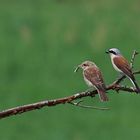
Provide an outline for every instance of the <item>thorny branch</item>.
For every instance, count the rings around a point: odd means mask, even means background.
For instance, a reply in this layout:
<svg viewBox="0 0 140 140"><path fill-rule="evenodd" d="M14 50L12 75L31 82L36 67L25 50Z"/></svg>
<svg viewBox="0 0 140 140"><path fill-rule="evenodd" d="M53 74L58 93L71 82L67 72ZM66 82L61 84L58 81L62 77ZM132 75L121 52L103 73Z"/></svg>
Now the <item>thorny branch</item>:
<svg viewBox="0 0 140 140"><path fill-rule="evenodd" d="M15 115L23 113L34 110L43 108L43 107L47 106L49 107L54 106L60 104L70 103L70 104L84 108L91 108L103 110L107 109L109 108L102 108L87 106L79 104L82 102L80 101L76 103L72 102L78 99L80 99L86 97L96 97L94 96L98 93L97 92L96 90L91 91L88 91L77 93L71 96L66 97L52 100L48 100L42 101L36 103L24 105L2 111L0 113L0 119L5 118L9 116ZM125 91L129 93L137 93L137 90L132 87L128 87L120 85L120 84L126 77L124 76L122 76L116 80L111 84L106 87L106 90L113 90L118 92L121 91ZM131 59L131 63L130 64L133 69L133 67L135 57L138 53L135 51L134 51ZM140 74L140 70L138 71L132 72L135 74Z"/></svg>

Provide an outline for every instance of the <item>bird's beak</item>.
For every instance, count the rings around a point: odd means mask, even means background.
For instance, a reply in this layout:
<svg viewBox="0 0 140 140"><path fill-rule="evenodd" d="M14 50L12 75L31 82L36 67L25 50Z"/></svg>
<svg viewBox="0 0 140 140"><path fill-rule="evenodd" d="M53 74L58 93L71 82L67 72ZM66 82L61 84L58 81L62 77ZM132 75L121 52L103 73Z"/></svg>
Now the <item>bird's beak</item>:
<svg viewBox="0 0 140 140"><path fill-rule="evenodd" d="M109 50L106 50L106 53L109 54Z"/></svg>
<svg viewBox="0 0 140 140"><path fill-rule="evenodd" d="M78 68L81 68L81 65L78 65L74 71L75 72L76 72L80 69Z"/></svg>

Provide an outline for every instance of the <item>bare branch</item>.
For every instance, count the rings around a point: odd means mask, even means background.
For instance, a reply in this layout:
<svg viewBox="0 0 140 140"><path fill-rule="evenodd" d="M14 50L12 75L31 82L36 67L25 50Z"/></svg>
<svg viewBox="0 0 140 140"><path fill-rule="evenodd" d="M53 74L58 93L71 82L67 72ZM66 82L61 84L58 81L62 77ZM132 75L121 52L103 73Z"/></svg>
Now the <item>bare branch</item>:
<svg viewBox="0 0 140 140"><path fill-rule="evenodd" d="M140 54L135 50L134 49L132 56L130 64L130 65L133 70L134 64L134 62L136 55Z"/></svg>
<svg viewBox="0 0 140 140"><path fill-rule="evenodd" d="M97 90L94 90L89 92L87 91L75 94L71 96L58 99L51 100L47 100L31 104L20 106L13 108L5 110L1 112L0 113L0 119L10 116L19 114L33 110L40 109L44 107L45 106L49 106L47 107L54 106L60 104L70 103L71 102L78 99L86 97L95 97L96 93L97 95ZM117 85L114 83L117 83L117 81L114 82L108 86L107 86L106 90L108 91L109 90L120 91L124 91L136 93L136 89L131 88ZM133 73L135 74L140 74L140 71L136 71L136 72Z"/></svg>
<svg viewBox="0 0 140 140"><path fill-rule="evenodd" d="M89 106L79 104L82 102L75 103L71 101L73 101L81 98L88 97L95 97L97 93L98 94L97 90L92 90L94 91L87 91L79 93L74 94L74 95L62 98L52 100L48 100L42 101L36 103L24 105L2 111L0 113L0 119L5 118L9 116L20 114L22 114L22 113L38 109L40 109L46 106L50 107L53 106L60 104L71 103L73 105L78 106L84 108L90 108L95 109L106 110L109 108L101 108ZM126 77L124 76L122 76L116 80L111 84L106 87L106 89L107 91L112 90L119 92L120 91L124 91L128 93L137 93L137 90L131 87L128 87L119 85ZM132 56L131 63L132 68L133 66L134 60L137 53L138 52L134 51ZM140 74L140 70L138 71L133 72L133 74Z"/></svg>

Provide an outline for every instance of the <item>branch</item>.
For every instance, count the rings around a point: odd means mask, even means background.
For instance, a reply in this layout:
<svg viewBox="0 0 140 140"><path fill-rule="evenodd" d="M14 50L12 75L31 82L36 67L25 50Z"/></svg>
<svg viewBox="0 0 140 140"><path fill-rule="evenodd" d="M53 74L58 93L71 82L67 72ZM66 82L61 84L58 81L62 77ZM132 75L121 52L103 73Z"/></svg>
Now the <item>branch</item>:
<svg viewBox="0 0 140 140"><path fill-rule="evenodd" d="M73 103L72 101L82 98L87 97L95 97L97 93L98 94L97 90L92 90L94 91L87 91L79 93L74 94L74 95L62 98L52 100L48 100L42 101L36 103L30 104L25 105L16 107L14 108L8 109L0 112L0 119L5 118L9 116L20 114L30 111L43 108L43 107L48 106L48 107L55 106L59 104L63 104L68 103L73 104L73 105L85 108L89 108L100 109L104 110L108 108L103 108L93 107L89 106L81 105L79 101L79 103ZM129 87L118 85L127 77L123 76L121 77L116 80L111 84L106 87L106 89L107 91L112 90L119 92L120 91L125 91L131 93L137 93L137 90L132 87ZM134 60L136 55L136 51L135 50L132 56L131 63L132 68L133 66ZM140 74L140 71L136 71L132 74Z"/></svg>

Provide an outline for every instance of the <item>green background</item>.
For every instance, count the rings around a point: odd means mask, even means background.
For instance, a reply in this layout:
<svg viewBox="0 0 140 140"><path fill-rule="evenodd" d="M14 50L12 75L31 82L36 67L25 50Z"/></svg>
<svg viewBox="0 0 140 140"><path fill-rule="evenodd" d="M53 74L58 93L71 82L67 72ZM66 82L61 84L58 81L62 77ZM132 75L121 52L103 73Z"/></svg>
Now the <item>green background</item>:
<svg viewBox="0 0 140 140"><path fill-rule="evenodd" d="M85 60L93 60L102 70L105 80L107 84L111 83L117 76L117 72L114 71L111 65L109 56L105 54L105 50L111 48L115 47L120 49L126 58L130 59L134 49L140 52L140 1L136 0L89 0L11 0L0 0L0 110L47 99L52 99L71 95L78 92L88 89L83 80L81 70L76 74L72 72L76 66ZM93 139L104 140L125 140L140 139L140 95L130 94L122 92L118 94L110 90L108 94L110 101L107 103L100 103L98 96L92 99L88 97L83 102L88 105L106 107L110 107L111 111L104 111L85 109L80 108L69 105L61 105L30 112L23 114L19 116L15 116L0 120L0 140L23 140L27 139L34 140L89 140ZM135 69L139 69L140 65L138 56L135 62ZM131 85L130 80L125 80L124 85ZM140 83L139 75L136 80Z"/></svg>

